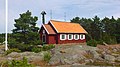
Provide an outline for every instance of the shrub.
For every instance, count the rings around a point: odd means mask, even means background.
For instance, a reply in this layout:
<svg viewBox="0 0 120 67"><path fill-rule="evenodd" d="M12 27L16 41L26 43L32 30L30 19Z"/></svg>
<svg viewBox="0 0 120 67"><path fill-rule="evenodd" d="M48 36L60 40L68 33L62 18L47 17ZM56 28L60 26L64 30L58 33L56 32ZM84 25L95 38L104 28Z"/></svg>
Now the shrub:
<svg viewBox="0 0 120 67"><path fill-rule="evenodd" d="M88 41L87 44L87 45L95 47L97 46L97 41L92 39L93 40Z"/></svg>
<svg viewBox="0 0 120 67"><path fill-rule="evenodd" d="M104 40L103 42L103 40L99 40L98 42L97 40L97 44L103 45Z"/></svg>
<svg viewBox="0 0 120 67"><path fill-rule="evenodd" d="M117 43L116 39L117 38L106 33L104 33L103 38L102 38L105 43L110 44L116 44Z"/></svg>
<svg viewBox="0 0 120 67"><path fill-rule="evenodd" d="M5 52L5 55L7 55L11 53L12 52L20 52L22 51L16 48L13 48L8 50Z"/></svg>
<svg viewBox="0 0 120 67"><path fill-rule="evenodd" d="M54 46L56 45L51 45L53 44L49 45L43 45L42 50L43 48L43 51L49 50L56 47Z"/></svg>
<svg viewBox="0 0 120 67"><path fill-rule="evenodd" d="M32 48L32 52L33 52L37 53L42 51L42 48L37 47L33 47L35 48Z"/></svg>
<svg viewBox="0 0 120 67"><path fill-rule="evenodd" d="M50 52L46 52L45 54L44 52L44 61L49 62L50 58L51 60L51 56Z"/></svg>
<svg viewBox="0 0 120 67"><path fill-rule="evenodd" d="M42 46L43 51L49 50L48 49L48 45L43 45L43 48Z"/></svg>
<svg viewBox="0 0 120 67"><path fill-rule="evenodd" d="M47 47L50 49L55 48L55 45L51 44Z"/></svg>
<svg viewBox="0 0 120 67"><path fill-rule="evenodd" d="M32 49L32 52L38 53L38 52L50 50L50 49L55 48L55 45L51 45L53 44L49 45L44 45L41 47L34 46Z"/></svg>
<svg viewBox="0 0 120 67"><path fill-rule="evenodd" d="M29 64L28 63L27 58L24 57L23 60L12 60L11 63L8 64L8 67L35 67L33 65Z"/></svg>

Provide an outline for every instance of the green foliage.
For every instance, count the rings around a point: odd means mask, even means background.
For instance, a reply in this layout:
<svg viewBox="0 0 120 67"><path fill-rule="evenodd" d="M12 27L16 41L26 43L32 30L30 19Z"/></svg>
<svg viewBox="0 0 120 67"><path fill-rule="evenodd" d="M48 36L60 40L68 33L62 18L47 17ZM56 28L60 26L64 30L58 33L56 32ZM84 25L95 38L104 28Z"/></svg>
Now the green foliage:
<svg viewBox="0 0 120 67"><path fill-rule="evenodd" d="M5 34L0 34L0 43L3 43L5 40Z"/></svg>
<svg viewBox="0 0 120 67"><path fill-rule="evenodd" d="M8 44L10 45L7 45L11 48L17 48L18 45L19 47L19 42L15 41L17 40L13 38L9 39L8 40Z"/></svg>
<svg viewBox="0 0 120 67"><path fill-rule="evenodd" d="M28 10L26 13L20 14L20 18L16 19L15 20L16 23L14 24L15 28L16 29L11 30L13 31L13 36L16 40L17 42L25 44L29 44L38 45L39 43L38 39L39 41L39 35L38 31L39 29L40 28L36 27L36 22L38 19L38 17L34 16L35 17L30 16L33 14Z"/></svg>
<svg viewBox="0 0 120 67"><path fill-rule="evenodd" d="M39 18L35 16L33 17L31 12L28 10L28 11L22 14L19 15L21 16L17 19L15 19L15 25L14 23L15 29L12 30L13 33L9 35L8 42L10 48L17 48L22 51L31 51L33 47L42 43L42 41L40 41L39 37L39 33L38 32L39 28L37 27L36 26L36 22L38 19Z"/></svg>
<svg viewBox="0 0 120 67"><path fill-rule="evenodd" d="M117 42L115 37L113 36L107 35L109 34L104 33L103 41L108 44L116 44Z"/></svg>
<svg viewBox="0 0 120 67"><path fill-rule="evenodd" d="M87 40L87 45L95 47L97 46L97 41L95 40L89 40L88 42Z"/></svg>
<svg viewBox="0 0 120 67"><path fill-rule="evenodd" d="M43 51L45 51L55 48L55 45L49 44L51 45L44 45L41 47L36 47L32 48L32 52L36 52L37 53Z"/></svg>
<svg viewBox="0 0 120 67"><path fill-rule="evenodd" d="M11 53L12 52L20 52L22 51L16 48L12 48L14 49L10 49L5 52L5 55L7 55Z"/></svg>
<svg viewBox="0 0 120 67"><path fill-rule="evenodd" d="M46 52L45 54L44 52L44 61L49 62L50 58L51 60L51 56L50 52Z"/></svg>
<svg viewBox="0 0 120 67"><path fill-rule="evenodd" d="M43 48L43 51L49 50L56 47L54 46L56 45L49 44L51 45L43 45L42 50Z"/></svg>
<svg viewBox="0 0 120 67"><path fill-rule="evenodd" d="M42 51L42 48L37 47L33 47L35 48L32 48L32 52L33 52L37 53Z"/></svg>
<svg viewBox="0 0 120 67"><path fill-rule="evenodd" d="M101 42L100 41L108 43L106 44L111 44L120 43L120 18L116 19L114 19L113 15L112 18L104 17L106 18L101 19L97 16L93 17L95 18L87 18L89 19L85 18L82 18L76 17L71 20L71 22L78 23L82 25L88 33L89 35L86 37L88 41L92 39L97 40L95 41L99 41L100 44Z"/></svg>
<svg viewBox="0 0 120 67"><path fill-rule="evenodd" d="M15 48L17 48L22 51L31 51L31 48L33 48L33 45L20 43L18 42L14 39L9 39L8 41L9 47L10 49Z"/></svg>
<svg viewBox="0 0 120 67"><path fill-rule="evenodd" d="M30 64L29 65L27 60L24 56L23 60L12 60L11 63L8 64L8 67L34 67L34 66Z"/></svg>
<svg viewBox="0 0 120 67"><path fill-rule="evenodd" d="M98 42L97 40L97 44L103 45L104 40L103 42L103 40L99 40Z"/></svg>

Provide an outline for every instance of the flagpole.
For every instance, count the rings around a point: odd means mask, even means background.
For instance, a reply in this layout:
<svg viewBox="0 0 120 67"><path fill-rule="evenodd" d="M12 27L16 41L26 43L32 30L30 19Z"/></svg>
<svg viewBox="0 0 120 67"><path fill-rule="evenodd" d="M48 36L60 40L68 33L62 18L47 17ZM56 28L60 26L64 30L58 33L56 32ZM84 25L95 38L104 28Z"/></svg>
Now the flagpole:
<svg viewBox="0 0 120 67"><path fill-rule="evenodd" d="M5 10L6 8L5 12L6 14L5 18L6 16L6 28L5 31L6 29L5 38L5 51L9 50L8 49L8 48L7 44L8 46L7 41L7 30L8 18L8 0L6 0L5 4L6 4Z"/></svg>

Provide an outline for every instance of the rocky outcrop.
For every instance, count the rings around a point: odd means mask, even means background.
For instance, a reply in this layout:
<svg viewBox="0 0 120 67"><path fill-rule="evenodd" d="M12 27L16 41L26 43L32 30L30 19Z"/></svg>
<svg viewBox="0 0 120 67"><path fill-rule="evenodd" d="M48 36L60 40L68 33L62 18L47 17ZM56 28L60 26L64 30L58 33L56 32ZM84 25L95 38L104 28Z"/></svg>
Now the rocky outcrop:
<svg viewBox="0 0 120 67"><path fill-rule="evenodd" d="M115 57L111 55L104 55L104 59L109 62L114 62L115 61Z"/></svg>
<svg viewBox="0 0 120 67"><path fill-rule="evenodd" d="M120 63L120 49L117 45L117 48L116 46L114 47L110 46L109 48L109 45L107 46L92 47L84 45L57 45L57 46L49 51L43 51L38 53L30 52L24 52L20 53L14 52L11 53L6 56L0 56L0 63L5 61L6 60L14 60L12 59L20 60L24 57L26 57L27 58L29 63L33 63L37 65L38 65L38 67L45 64L48 65L58 66L58 67L60 66L61 67L61 65L69 67L80 66L85 66L90 64L90 63L94 65L97 61L97 64L99 64L99 62L104 64L107 65L105 64L114 65L118 65L119 67ZM45 52L46 53L49 52L50 52L51 56L51 58L47 64L43 62ZM3 53L5 52L1 52L1 54ZM86 66L89 67L91 66Z"/></svg>
<svg viewBox="0 0 120 67"><path fill-rule="evenodd" d="M82 64L85 62L86 57L83 55L88 53L87 52L87 51L91 50L95 51L93 50L97 50L97 48L93 47L95 48L87 46L83 45L85 46L77 45L73 46L75 45L68 45L64 46L66 45L62 46L61 45L59 46L55 46L57 47L52 50L52 51L54 54L53 55L49 62L50 65L63 64L73 64L77 63ZM95 56L97 55L93 53ZM54 49L54 52L53 51Z"/></svg>
<svg viewBox="0 0 120 67"><path fill-rule="evenodd" d="M39 53L29 52L23 52L21 53L13 52L7 55L6 58L9 60L14 60L12 59L20 60L24 57L26 57L28 60L28 62L33 62L37 60L38 61L44 60L43 59L44 53L47 51L44 51Z"/></svg>

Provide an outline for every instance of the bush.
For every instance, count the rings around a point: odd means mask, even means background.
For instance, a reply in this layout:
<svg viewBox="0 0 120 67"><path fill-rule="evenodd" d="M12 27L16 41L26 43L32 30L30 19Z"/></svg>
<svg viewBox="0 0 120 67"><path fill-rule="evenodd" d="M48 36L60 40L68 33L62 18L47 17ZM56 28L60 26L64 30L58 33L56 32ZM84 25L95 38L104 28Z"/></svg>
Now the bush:
<svg viewBox="0 0 120 67"><path fill-rule="evenodd" d="M49 45L44 45L41 47L34 46L32 49L32 52L38 53L38 52L50 50L50 49L55 48L55 45L51 45L53 44Z"/></svg>
<svg viewBox="0 0 120 67"><path fill-rule="evenodd" d="M24 57L23 60L15 60L3 62L4 63L0 64L1 67L35 67L33 65L29 64L28 63L27 58Z"/></svg>
<svg viewBox="0 0 120 67"><path fill-rule="evenodd" d="M54 46L56 45L51 44L49 45L43 45L42 50L43 48L43 51L49 50L56 47Z"/></svg>
<svg viewBox="0 0 120 67"><path fill-rule="evenodd" d="M33 52L37 53L42 51L42 48L36 47L35 46L32 50L32 52Z"/></svg>
<svg viewBox="0 0 120 67"><path fill-rule="evenodd" d="M24 56L23 60L12 60L11 62L7 62L2 65L2 67L34 67L34 66L30 64L29 65L27 60Z"/></svg>
<svg viewBox="0 0 120 67"><path fill-rule="evenodd" d="M20 44L16 47L23 52L26 51L32 51L32 48L35 46L28 44Z"/></svg>
<svg viewBox="0 0 120 67"><path fill-rule="evenodd" d="M108 34L104 33L104 34L102 38L105 43L110 44L116 44L117 43L116 39L117 38Z"/></svg>
<svg viewBox="0 0 120 67"><path fill-rule="evenodd" d="M47 47L49 47L49 49L55 48L55 45L51 44Z"/></svg>
<svg viewBox="0 0 120 67"><path fill-rule="evenodd" d="M16 48L12 48L14 49L10 49L5 52L5 55L7 55L11 53L12 52L20 52L22 51Z"/></svg>
<svg viewBox="0 0 120 67"><path fill-rule="evenodd" d="M44 61L49 62L50 58L51 60L51 56L50 52L46 52L45 54L44 52Z"/></svg>
<svg viewBox="0 0 120 67"><path fill-rule="evenodd" d="M97 40L97 44L103 45L104 40L103 42L103 40L99 40L98 42Z"/></svg>
<svg viewBox="0 0 120 67"><path fill-rule="evenodd" d="M93 40L88 41L87 44L87 45L95 47L97 46L97 41L92 39Z"/></svg>

